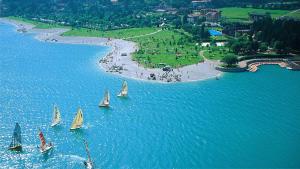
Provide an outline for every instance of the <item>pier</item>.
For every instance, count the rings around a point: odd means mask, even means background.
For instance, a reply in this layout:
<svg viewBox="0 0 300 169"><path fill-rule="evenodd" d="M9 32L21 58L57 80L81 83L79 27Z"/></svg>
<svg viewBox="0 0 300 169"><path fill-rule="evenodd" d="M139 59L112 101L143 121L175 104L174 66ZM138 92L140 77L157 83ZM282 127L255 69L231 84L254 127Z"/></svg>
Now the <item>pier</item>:
<svg viewBox="0 0 300 169"><path fill-rule="evenodd" d="M268 61L270 62L262 61L264 62L259 62L251 63L248 65L248 69L247 70L251 72L255 72L257 71L259 66L262 65L278 65L283 68L286 68L288 64L286 62L282 61Z"/></svg>
<svg viewBox="0 0 300 169"><path fill-rule="evenodd" d="M259 68L259 66L264 65L277 65L283 68L285 68L291 70L300 70L300 65L298 60L294 60L281 58L271 58L273 59L267 58L262 58L260 59L255 59L247 60L239 62L239 67L243 68L251 72L256 72Z"/></svg>

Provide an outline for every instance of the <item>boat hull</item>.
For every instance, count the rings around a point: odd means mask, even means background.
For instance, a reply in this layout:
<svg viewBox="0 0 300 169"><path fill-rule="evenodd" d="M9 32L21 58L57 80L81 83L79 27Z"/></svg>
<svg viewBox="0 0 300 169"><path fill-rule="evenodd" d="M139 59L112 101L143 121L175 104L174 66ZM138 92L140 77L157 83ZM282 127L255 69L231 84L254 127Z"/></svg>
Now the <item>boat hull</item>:
<svg viewBox="0 0 300 169"><path fill-rule="evenodd" d="M87 169L93 169L93 167L92 162L88 161L84 161L84 164Z"/></svg>
<svg viewBox="0 0 300 169"><path fill-rule="evenodd" d="M20 145L16 145L18 146L9 147L9 150L14 151L22 151L22 146Z"/></svg>
<svg viewBox="0 0 300 169"><path fill-rule="evenodd" d="M118 97L127 97L127 94L121 94L121 93L116 96Z"/></svg>
<svg viewBox="0 0 300 169"><path fill-rule="evenodd" d="M109 104L100 104L99 107L109 107Z"/></svg>
<svg viewBox="0 0 300 169"><path fill-rule="evenodd" d="M54 148L53 147L52 145L47 145L46 148L42 149L41 147L39 148L41 153L43 154L47 153Z"/></svg>
<svg viewBox="0 0 300 169"><path fill-rule="evenodd" d="M53 123L52 122L51 127L54 127L60 124L59 122L57 123Z"/></svg>
<svg viewBox="0 0 300 169"><path fill-rule="evenodd" d="M76 130L81 128L83 126L78 127L70 128L70 130Z"/></svg>

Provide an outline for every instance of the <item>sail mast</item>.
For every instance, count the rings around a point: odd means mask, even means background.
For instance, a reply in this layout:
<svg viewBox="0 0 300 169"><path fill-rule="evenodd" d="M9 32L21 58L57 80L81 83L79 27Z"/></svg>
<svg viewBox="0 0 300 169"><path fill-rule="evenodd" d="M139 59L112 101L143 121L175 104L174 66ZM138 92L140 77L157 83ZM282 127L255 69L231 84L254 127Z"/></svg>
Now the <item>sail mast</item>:
<svg viewBox="0 0 300 169"><path fill-rule="evenodd" d="M90 161L91 163L91 159L89 150L88 145L86 141L84 141L87 154L89 162Z"/></svg>
<svg viewBox="0 0 300 169"><path fill-rule="evenodd" d="M105 95L106 101L108 104L110 99L109 92L107 89Z"/></svg>

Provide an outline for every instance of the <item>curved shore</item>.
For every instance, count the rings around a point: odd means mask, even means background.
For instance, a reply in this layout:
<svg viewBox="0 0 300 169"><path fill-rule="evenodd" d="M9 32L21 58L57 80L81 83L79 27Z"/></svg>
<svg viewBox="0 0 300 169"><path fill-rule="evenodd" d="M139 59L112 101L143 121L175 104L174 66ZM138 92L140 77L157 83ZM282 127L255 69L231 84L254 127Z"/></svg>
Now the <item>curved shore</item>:
<svg viewBox="0 0 300 169"><path fill-rule="evenodd" d="M34 28L34 25L18 21L5 18L0 18L0 22L14 25L17 29L17 31L21 32L36 33L35 38L41 41L56 43L81 44L91 45L108 46L112 47L112 50L105 56L98 63L102 70L113 74L120 75L127 78L131 78L139 80L149 80L159 82L186 82L203 80L211 78L218 76L221 72L214 68L220 63L218 61L214 61L206 60L203 62L197 64L186 66L167 72L157 68L153 69L145 68L131 59L131 54L138 50L138 46L133 42L121 39L115 39L92 37L63 36L60 35L70 29L65 28L43 29L38 29Z"/></svg>

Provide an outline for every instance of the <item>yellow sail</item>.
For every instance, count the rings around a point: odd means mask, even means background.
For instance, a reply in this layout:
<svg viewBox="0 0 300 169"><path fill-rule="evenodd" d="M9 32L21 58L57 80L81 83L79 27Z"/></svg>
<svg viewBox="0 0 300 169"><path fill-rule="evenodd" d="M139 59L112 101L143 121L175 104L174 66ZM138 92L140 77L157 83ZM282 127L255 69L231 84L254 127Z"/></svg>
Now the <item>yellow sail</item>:
<svg viewBox="0 0 300 169"><path fill-rule="evenodd" d="M124 81L122 85L122 87L121 91L118 96L121 97L126 97L128 94L128 86L126 81Z"/></svg>
<svg viewBox="0 0 300 169"><path fill-rule="evenodd" d="M108 90L106 90L105 93L103 100L99 103L99 107L108 107L110 102L110 95Z"/></svg>
<svg viewBox="0 0 300 169"><path fill-rule="evenodd" d="M81 109L79 108L75 117L72 124L70 129L72 130L77 129L82 127L83 121L83 113Z"/></svg>
<svg viewBox="0 0 300 169"><path fill-rule="evenodd" d="M61 121L61 117L60 112L57 106L54 106L53 114L53 118L51 126L53 127L54 126L60 123Z"/></svg>

